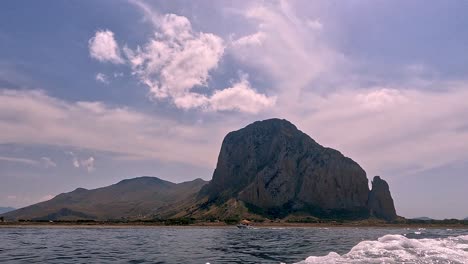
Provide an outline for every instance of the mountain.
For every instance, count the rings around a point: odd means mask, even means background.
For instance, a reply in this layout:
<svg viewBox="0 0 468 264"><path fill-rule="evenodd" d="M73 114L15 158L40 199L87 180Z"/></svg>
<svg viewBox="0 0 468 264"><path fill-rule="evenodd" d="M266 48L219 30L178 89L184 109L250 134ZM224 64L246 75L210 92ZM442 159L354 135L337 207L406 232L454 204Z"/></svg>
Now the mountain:
<svg viewBox="0 0 468 264"><path fill-rule="evenodd" d="M150 217L153 215L164 215L164 212L170 212L170 204L184 203L184 201L196 196L201 187L207 183L200 179L177 184L159 179L155 177L140 177L138 178L124 180L116 184L106 187L90 190L79 188L71 192L60 194L48 201L43 202L23 208L4 214L5 219L17 220L21 219L44 220L71 220L80 219L103 220L129 218L132 219Z"/></svg>
<svg viewBox="0 0 468 264"><path fill-rule="evenodd" d="M0 214L1 214L15 210L15 208L9 207L0 207Z"/></svg>
<svg viewBox="0 0 468 264"><path fill-rule="evenodd" d="M468 217L467 217L462 220L464 220L468 221Z"/></svg>
<svg viewBox="0 0 468 264"><path fill-rule="evenodd" d="M339 218L360 219L372 216L389 220L395 219L396 215L394 206L387 183L379 177L374 178L373 185L374 190L370 191L365 171L354 161L334 149L323 147L286 120L270 119L256 122L237 131L231 132L224 138L215 171L211 182L202 188L198 197L203 202L196 208L192 208L192 216L215 217L243 217L247 212L272 218L283 218L293 214L303 214L315 216L319 218Z"/></svg>
<svg viewBox="0 0 468 264"><path fill-rule="evenodd" d="M254 219L284 219L306 217L334 219L366 219L370 217L391 221L397 218L393 201L388 184L378 176L374 177L370 191L365 171L354 161L336 150L322 146L287 120L270 119L255 122L239 130L228 133L223 140L216 167L211 181L207 183L201 179L177 184L152 177L142 177L125 180L111 186L90 190L79 188L71 192L58 195L51 200L33 205L4 214L5 219L60 220L91 219L89 220L174 218L189 217L203 220L216 219L224 220L249 218Z"/></svg>

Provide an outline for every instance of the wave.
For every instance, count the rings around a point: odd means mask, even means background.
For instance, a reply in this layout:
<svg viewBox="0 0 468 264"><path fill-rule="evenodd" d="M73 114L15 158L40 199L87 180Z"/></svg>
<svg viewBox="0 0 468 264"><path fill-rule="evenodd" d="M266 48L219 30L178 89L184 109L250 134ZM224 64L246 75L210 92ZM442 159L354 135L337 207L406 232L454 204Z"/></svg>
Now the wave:
<svg viewBox="0 0 468 264"><path fill-rule="evenodd" d="M342 255L332 252L325 256L311 256L297 264L314 264L316 263L325 264L358 263L404 263L411 264L434 263L468 264L468 235L453 237L434 239L413 239L400 235L386 235L375 241L363 241L355 246L347 253Z"/></svg>

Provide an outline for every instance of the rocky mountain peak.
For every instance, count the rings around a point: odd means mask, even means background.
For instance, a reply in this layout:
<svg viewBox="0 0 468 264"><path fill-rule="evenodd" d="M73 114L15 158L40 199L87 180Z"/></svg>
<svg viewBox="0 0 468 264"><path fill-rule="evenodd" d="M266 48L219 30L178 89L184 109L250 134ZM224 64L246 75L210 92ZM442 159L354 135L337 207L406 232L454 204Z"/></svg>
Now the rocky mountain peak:
<svg viewBox="0 0 468 264"><path fill-rule="evenodd" d="M372 188L369 194L369 207L371 215L372 215L378 218L382 218L389 221L396 219L397 216L392 197L390 192L388 183L384 180L379 177L381 176L375 176L372 181Z"/></svg>
<svg viewBox="0 0 468 264"><path fill-rule="evenodd" d="M208 195L210 200L218 202L232 198L239 199L252 208L256 208L265 213L277 216L283 216L293 212L307 211L321 216L344 214L364 216L368 213L367 202L369 189L366 175L363 169L355 162L335 150L323 147L288 121L279 119L271 119L253 123L242 129L229 133L224 139L212 181L201 191L202 195Z"/></svg>

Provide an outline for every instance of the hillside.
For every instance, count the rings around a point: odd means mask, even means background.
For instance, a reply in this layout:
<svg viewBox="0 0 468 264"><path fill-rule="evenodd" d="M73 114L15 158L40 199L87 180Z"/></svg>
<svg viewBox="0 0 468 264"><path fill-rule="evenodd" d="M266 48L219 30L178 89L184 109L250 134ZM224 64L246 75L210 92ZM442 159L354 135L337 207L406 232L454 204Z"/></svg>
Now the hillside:
<svg viewBox="0 0 468 264"><path fill-rule="evenodd" d="M82 219L103 220L129 218L131 219L148 217L154 214L161 214L160 209L170 204L176 203L195 196L201 187L207 183L199 178L193 181L176 184L153 177L140 177L138 178L124 180L116 184L106 187L90 190L79 188L71 192L60 194L48 201L43 202L23 208L4 214L4 218L14 220L23 219L42 220L40 219L55 220L69 220Z"/></svg>

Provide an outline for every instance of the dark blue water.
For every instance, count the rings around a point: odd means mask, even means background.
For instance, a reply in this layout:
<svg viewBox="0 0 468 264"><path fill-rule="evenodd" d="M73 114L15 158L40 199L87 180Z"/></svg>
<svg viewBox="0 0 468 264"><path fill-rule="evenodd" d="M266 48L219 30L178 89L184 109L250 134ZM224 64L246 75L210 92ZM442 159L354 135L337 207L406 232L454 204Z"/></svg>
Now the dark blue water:
<svg viewBox="0 0 468 264"><path fill-rule="evenodd" d="M0 228L0 263L212 263L292 263L302 261L311 256L323 256L331 252L345 254L360 242L366 240L374 241L388 234L401 234L409 238L420 239L428 238L437 240L452 236L468 235L468 230L430 229L426 230L408 229L359 228L262 228L246 230L240 230L234 227L220 228L181 228L159 227L92 228L28 227L12 228Z"/></svg>

